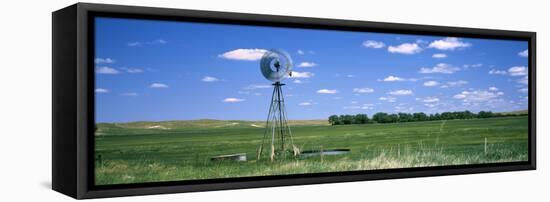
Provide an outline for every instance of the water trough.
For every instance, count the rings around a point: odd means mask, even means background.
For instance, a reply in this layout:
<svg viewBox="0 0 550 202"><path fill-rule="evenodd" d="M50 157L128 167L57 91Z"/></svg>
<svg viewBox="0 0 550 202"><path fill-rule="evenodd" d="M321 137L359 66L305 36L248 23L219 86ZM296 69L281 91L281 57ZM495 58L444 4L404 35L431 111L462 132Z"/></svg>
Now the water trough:
<svg viewBox="0 0 550 202"><path fill-rule="evenodd" d="M213 161L247 161L246 153L236 153L238 154L233 154L223 155L215 156L210 158L212 162Z"/></svg>
<svg viewBox="0 0 550 202"><path fill-rule="evenodd" d="M351 153L351 150L349 149L332 149L328 150L324 150L322 151L318 150L314 150L302 151L300 155L300 156L305 158L306 157L319 156L324 155L322 156L331 155L339 155Z"/></svg>

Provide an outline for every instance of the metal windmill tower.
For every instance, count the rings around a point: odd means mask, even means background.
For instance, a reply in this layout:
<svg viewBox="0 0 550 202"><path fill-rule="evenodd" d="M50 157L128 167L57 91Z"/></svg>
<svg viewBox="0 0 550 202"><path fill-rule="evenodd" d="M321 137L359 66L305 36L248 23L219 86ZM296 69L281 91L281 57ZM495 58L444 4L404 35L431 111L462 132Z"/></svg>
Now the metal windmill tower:
<svg viewBox="0 0 550 202"><path fill-rule="evenodd" d="M293 142L291 130L289 126L286 112L284 98L282 88L285 84L280 82L284 79L292 75L292 61L289 55L284 51L276 49L272 49L264 54L260 62L260 68L262 73L265 78L273 82L274 87L267 119L262 141L258 148L257 155L257 159L260 160L267 149L271 162L275 159L281 159L290 156L297 156L300 152Z"/></svg>

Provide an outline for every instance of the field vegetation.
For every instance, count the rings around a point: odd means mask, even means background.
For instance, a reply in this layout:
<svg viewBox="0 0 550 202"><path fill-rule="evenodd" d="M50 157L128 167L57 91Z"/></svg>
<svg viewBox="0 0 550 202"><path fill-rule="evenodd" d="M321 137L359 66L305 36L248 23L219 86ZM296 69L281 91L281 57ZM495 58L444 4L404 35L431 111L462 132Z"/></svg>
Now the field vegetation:
<svg viewBox="0 0 550 202"><path fill-rule="evenodd" d="M504 162L526 161L528 157L528 116L506 116L502 117L389 123L377 124L331 125L325 120L290 121L295 144L302 150L350 149L352 153L341 155L280 159L273 162L266 160L256 161L256 150L262 138L264 121L235 121L205 120L119 123L98 123L95 138L95 180L98 185L219 178L274 175L396 168L473 164ZM217 161L210 161L213 156L246 152L248 162Z"/></svg>

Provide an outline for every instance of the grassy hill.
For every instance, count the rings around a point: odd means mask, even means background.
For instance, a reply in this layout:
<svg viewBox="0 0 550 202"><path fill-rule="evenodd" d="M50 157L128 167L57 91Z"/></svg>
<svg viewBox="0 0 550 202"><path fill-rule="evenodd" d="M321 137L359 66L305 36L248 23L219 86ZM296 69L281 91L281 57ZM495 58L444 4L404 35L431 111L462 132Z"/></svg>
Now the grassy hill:
<svg viewBox="0 0 550 202"><path fill-rule="evenodd" d="M145 121L124 123L98 123L97 128L96 135L120 135L143 134L154 134L177 133L183 130L204 130L220 128L223 129L233 129L238 128L242 129L253 128L264 128L266 123L263 121L252 121L230 120L199 119L201 120L187 120L169 121L149 122ZM328 120L289 120L289 126L298 126L305 125L314 126L329 125Z"/></svg>
<svg viewBox="0 0 550 202"><path fill-rule="evenodd" d="M503 112L499 112L499 114L508 115L526 115L528 114L528 110L517 110L519 111Z"/></svg>
<svg viewBox="0 0 550 202"><path fill-rule="evenodd" d="M204 130L216 128L229 129L233 129L238 128L242 129L251 128L264 128L266 123L262 121L225 120L205 119L200 119L198 120L185 120L163 121L143 121L123 123L98 123L97 128L96 135L115 135L150 134L155 134L178 133L184 130ZM306 125L311 126L323 126L330 125L327 120L289 120L289 126L302 126ZM519 111L505 112L500 112L497 114L508 115L528 115L528 110L517 110Z"/></svg>

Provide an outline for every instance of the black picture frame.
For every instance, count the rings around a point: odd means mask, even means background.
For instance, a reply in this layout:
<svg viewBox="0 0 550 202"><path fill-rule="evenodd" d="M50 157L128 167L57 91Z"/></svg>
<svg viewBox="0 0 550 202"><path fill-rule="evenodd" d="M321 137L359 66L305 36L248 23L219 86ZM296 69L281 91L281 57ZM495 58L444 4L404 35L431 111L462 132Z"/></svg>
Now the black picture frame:
<svg viewBox="0 0 550 202"><path fill-rule="evenodd" d="M52 147L52 189L77 199L121 196L233 189L357 181L402 178L528 170L536 170L536 32L530 32L466 28L343 20L251 14L144 7L80 3L52 12L52 54L53 96ZM528 85L529 111L529 156L527 162L496 163L473 165L465 165L341 172L335 173L324 173L218 179L145 183L140 184L102 185L98 186L94 184L94 82L94 23L93 18L99 16L177 21L187 21L213 23L236 24L317 29L360 31L441 36L520 40L527 41L529 45L529 81Z"/></svg>

